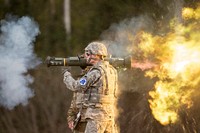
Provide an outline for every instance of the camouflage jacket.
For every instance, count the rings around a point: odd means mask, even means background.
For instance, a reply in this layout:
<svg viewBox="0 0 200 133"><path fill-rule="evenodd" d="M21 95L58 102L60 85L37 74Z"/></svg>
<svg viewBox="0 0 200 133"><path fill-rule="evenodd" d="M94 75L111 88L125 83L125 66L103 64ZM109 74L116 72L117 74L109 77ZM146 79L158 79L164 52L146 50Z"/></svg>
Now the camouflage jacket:
<svg viewBox="0 0 200 133"><path fill-rule="evenodd" d="M68 112L68 115L72 114L73 110L76 110L82 106L85 110L83 112L83 118L100 119L102 119L111 118L114 114L113 106L114 108L116 101L116 92L118 88L117 81L117 72L108 62L102 61L92 67L83 77L78 80L75 80L70 74L66 75L65 75L63 80L67 87L69 89L75 92L75 93L72 104Z"/></svg>

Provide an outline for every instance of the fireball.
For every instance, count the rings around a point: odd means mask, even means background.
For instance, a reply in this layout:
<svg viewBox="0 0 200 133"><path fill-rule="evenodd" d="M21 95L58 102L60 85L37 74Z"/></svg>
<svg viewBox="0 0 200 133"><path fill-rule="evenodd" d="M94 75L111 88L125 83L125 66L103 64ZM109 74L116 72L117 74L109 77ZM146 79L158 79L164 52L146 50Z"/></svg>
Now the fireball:
<svg viewBox="0 0 200 133"><path fill-rule="evenodd" d="M143 32L140 36L140 41L138 45L138 48L143 57L143 58L147 58L152 60L152 67L147 67L149 70L146 71L146 75L152 78L155 77L158 79L154 86L153 90L148 93L150 97L149 102L154 118L158 121L163 125L172 124L180 121L179 114L182 108L187 109L191 108L193 106L192 97L193 94L199 91L197 89L200 84L200 46L199 42L200 34L200 7L195 9L187 8L183 8L182 12L183 18L185 22L182 24L177 24L173 25L170 32L163 36L155 36L148 33ZM141 66L136 63L133 67ZM144 68L147 63L144 63L143 66Z"/></svg>

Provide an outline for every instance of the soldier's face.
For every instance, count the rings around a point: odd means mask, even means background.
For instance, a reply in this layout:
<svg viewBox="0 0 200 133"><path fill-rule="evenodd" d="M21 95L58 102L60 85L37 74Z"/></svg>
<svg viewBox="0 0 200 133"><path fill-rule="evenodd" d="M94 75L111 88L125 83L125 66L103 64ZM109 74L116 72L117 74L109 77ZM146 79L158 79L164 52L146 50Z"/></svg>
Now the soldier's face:
<svg viewBox="0 0 200 133"><path fill-rule="evenodd" d="M86 51L85 53L85 57L87 61L87 63L94 64L96 64L98 61L97 57L99 56L91 54L90 53Z"/></svg>

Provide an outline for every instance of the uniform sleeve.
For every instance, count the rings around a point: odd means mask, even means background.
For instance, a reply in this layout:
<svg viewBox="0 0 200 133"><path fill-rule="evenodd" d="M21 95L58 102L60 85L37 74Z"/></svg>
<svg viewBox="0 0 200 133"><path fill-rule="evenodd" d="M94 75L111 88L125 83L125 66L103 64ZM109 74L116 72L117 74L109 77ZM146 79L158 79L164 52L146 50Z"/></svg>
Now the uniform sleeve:
<svg viewBox="0 0 200 133"><path fill-rule="evenodd" d="M67 88L73 91L85 90L89 88L88 87L95 83L95 82L101 78L101 75L100 70L97 69L93 69L90 71L81 78L79 80L75 80L71 75L72 74L65 75L63 80L66 85Z"/></svg>
<svg viewBox="0 0 200 133"><path fill-rule="evenodd" d="M96 69L94 69L90 71L84 76L80 79L80 88L85 91L86 90L91 86L92 86L101 78L101 74L100 70Z"/></svg>

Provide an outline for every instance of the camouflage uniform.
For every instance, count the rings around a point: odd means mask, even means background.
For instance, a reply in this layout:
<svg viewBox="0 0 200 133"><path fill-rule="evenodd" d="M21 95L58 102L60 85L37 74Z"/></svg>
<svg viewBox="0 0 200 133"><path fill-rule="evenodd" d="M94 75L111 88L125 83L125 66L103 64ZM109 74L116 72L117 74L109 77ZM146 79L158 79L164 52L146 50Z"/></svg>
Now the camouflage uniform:
<svg viewBox="0 0 200 133"><path fill-rule="evenodd" d="M117 74L116 69L113 68L108 62L104 61L99 62L93 66L91 68L80 80L75 80L68 71L64 74L64 78L63 80L67 87L69 89L75 92L74 97L74 99L70 108L68 112L69 117L68 118L69 121L75 118L74 116L75 116L78 111L81 107L83 108L81 112L81 122L79 122L85 126L85 133L115 133L117 132L115 127L114 116L114 110L116 101L116 97L115 93L116 93L118 87L117 84ZM86 122L85 125L82 123Z"/></svg>

